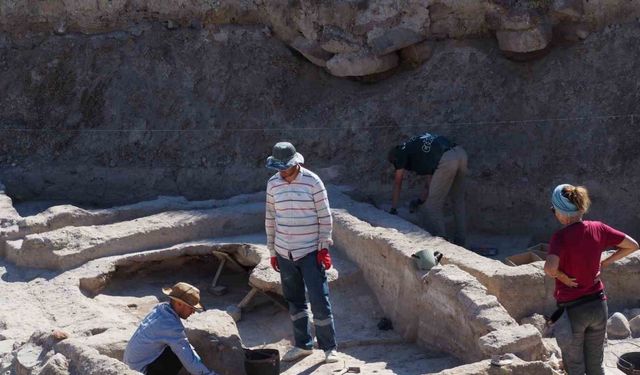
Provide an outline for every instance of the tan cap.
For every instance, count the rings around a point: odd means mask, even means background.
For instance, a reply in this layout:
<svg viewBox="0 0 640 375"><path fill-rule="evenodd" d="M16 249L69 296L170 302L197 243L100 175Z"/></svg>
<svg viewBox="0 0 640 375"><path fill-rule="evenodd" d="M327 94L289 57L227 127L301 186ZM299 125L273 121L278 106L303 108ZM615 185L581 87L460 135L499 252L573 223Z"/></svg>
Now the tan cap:
<svg viewBox="0 0 640 375"><path fill-rule="evenodd" d="M180 301L197 309L204 309L200 303L200 293L199 289L187 283L183 282L177 282L173 287L169 288L162 288L163 293L169 296L169 298L174 299Z"/></svg>

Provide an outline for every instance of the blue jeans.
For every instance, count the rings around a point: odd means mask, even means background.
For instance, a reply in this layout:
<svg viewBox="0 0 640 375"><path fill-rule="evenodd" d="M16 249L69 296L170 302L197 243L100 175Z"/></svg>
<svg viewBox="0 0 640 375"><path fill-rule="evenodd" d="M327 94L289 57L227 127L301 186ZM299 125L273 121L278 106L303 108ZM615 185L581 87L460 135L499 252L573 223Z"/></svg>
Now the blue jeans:
<svg viewBox="0 0 640 375"><path fill-rule="evenodd" d="M603 361L604 357L604 345L606 338L606 328L608 316L607 302L603 300L597 300L581 305L567 308L554 327L554 333L561 350L565 369L569 375L604 375Z"/></svg>
<svg viewBox="0 0 640 375"><path fill-rule="evenodd" d="M318 264L316 257L317 250L294 262L291 260L278 255L278 260L284 297L288 301L290 314L293 324L295 346L304 349L313 349L313 339L310 331L309 312L307 306L307 298L305 292L305 285L308 294L314 321L315 330L319 348L325 351L336 349L335 330L331 306L329 299L329 293L328 282L324 268Z"/></svg>

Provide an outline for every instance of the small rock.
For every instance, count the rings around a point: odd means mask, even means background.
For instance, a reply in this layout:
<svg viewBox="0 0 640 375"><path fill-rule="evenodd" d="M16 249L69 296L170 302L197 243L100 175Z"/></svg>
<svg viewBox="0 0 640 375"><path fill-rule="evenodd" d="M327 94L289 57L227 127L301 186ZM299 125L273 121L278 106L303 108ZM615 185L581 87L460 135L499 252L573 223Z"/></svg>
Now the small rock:
<svg viewBox="0 0 640 375"><path fill-rule="evenodd" d="M129 32L134 36L138 37L142 35L144 33L145 29L142 27L138 25L135 26L129 29Z"/></svg>
<svg viewBox="0 0 640 375"><path fill-rule="evenodd" d="M582 40L586 39L590 34L590 32L586 29L580 29L576 31L576 35Z"/></svg>
<svg viewBox="0 0 640 375"><path fill-rule="evenodd" d="M165 27L170 30L176 30L179 26L179 25L176 21L172 20L167 20L165 24Z"/></svg>
<svg viewBox="0 0 640 375"><path fill-rule="evenodd" d="M579 23L572 23L562 23L553 28L553 32L559 39L564 40L570 42L575 42L586 39L590 33L587 25Z"/></svg>
<svg viewBox="0 0 640 375"><path fill-rule="evenodd" d="M327 62L327 68L332 74L339 77L352 76L364 76L383 72L391 69L397 66L399 61L399 56L395 53L381 56L377 56L367 53L347 53L336 55Z"/></svg>
<svg viewBox="0 0 640 375"><path fill-rule="evenodd" d="M196 20L192 20L189 25L190 28L196 30L201 30L203 27L202 22L198 19L194 19Z"/></svg>
<svg viewBox="0 0 640 375"><path fill-rule="evenodd" d="M54 33L57 35L62 35L66 34L67 30L67 27L66 22L62 21L60 21L55 25L54 29Z"/></svg>
<svg viewBox="0 0 640 375"><path fill-rule="evenodd" d="M625 316L622 313L618 312L612 315L609 319L607 323L607 334L609 339L624 339L630 337L631 333L629 322Z"/></svg>
<svg viewBox="0 0 640 375"><path fill-rule="evenodd" d="M241 320L241 309L239 308L235 305L231 305L227 307L225 311L232 317L235 322L237 322Z"/></svg>
<svg viewBox="0 0 640 375"><path fill-rule="evenodd" d="M68 338L69 336L66 332L59 330L53 330L51 334L54 339L57 340L63 340Z"/></svg>
<svg viewBox="0 0 640 375"><path fill-rule="evenodd" d="M632 337L636 338L640 337L640 316L636 316L629 321L630 330L631 330Z"/></svg>

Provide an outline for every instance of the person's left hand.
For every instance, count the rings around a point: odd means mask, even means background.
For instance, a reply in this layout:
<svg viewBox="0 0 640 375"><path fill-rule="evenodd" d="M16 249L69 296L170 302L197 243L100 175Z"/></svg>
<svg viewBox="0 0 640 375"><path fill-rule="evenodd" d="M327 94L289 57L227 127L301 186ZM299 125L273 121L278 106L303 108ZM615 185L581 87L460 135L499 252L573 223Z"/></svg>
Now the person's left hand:
<svg viewBox="0 0 640 375"><path fill-rule="evenodd" d="M595 277L594 284L598 284L597 283L601 282L601 271L598 271L598 272Z"/></svg>
<svg viewBox="0 0 640 375"><path fill-rule="evenodd" d="M321 248L317 253L317 260L318 264L323 266L325 270L329 270L332 266L332 261L329 252L330 251L326 248Z"/></svg>

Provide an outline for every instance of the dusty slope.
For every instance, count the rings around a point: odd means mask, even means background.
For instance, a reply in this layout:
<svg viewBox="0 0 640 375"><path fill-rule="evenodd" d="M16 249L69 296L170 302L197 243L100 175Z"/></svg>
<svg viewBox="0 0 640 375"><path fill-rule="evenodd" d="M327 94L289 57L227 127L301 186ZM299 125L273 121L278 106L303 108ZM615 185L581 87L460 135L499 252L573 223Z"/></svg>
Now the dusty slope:
<svg viewBox="0 0 640 375"><path fill-rule="evenodd" d="M640 224L637 214L619 214L625 203L638 201L638 190L637 117L627 116L638 111L640 49L636 42L640 27L635 23L606 29L578 45L557 47L542 60L517 64L501 57L493 40L437 42L433 58L417 70L403 70L375 85L335 78L299 57L261 27L216 27L170 31L157 24L142 24L126 31L90 36L83 35L11 37L0 35L0 141L0 178L13 198L61 198L97 203L129 202L162 194L182 194L190 198L219 197L261 189L270 173L262 165L274 141L288 139L296 143L310 165L327 180L356 182L362 189L386 198L391 174L384 157L388 146L417 131L433 130L449 135L465 147L471 157L470 218L477 227L502 231L527 232L545 236L553 222L533 218L546 217L546 199L551 186L563 180L588 184L594 195L593 215L630 232Z"/></svg>

